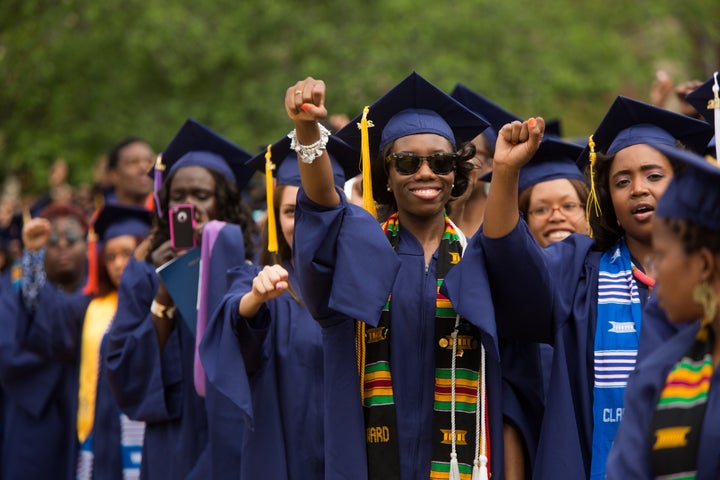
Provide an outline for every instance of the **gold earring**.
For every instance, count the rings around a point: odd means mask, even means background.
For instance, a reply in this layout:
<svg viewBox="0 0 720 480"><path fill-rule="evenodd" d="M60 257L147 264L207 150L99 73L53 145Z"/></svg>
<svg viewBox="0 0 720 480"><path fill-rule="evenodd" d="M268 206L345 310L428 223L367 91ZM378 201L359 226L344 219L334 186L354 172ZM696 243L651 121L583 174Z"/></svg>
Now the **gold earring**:
<svg viewBox="0 0 720 480"><path fill-rule="evenodd" d="M718 305L718 298L708 282L704 281L695 286L693 290L693 300L703 307L703 316L702 325L705 326L711 323L716 317Z"/></svg>

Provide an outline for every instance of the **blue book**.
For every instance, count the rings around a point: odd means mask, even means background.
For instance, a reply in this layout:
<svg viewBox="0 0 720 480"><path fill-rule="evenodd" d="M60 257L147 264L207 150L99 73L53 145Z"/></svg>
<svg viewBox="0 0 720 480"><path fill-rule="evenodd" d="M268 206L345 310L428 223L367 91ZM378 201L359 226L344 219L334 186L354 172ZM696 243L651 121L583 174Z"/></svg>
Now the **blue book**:
<svg viewBox="0 0 720 480"><path fill-rule="evenodd" d="M197 246L157 268L156 271L164 283L177 308L193 335L196 333L197 314L198 292L200 269L201 248Z"/></svg>

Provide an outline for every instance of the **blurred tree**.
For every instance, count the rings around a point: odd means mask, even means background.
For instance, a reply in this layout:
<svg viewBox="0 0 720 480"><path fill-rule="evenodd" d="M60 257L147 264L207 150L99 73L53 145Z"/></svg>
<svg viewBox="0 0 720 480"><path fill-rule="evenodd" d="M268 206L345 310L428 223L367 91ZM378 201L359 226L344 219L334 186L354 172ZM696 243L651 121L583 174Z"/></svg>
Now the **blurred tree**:
<svg viewBox="0 0 720 480"><path fill-rule="evenodd" d="M614 97L621 93L646 101L656 68L670 66L679 81L683 76L705 79L720 63L720 2L705 0L674 2L667 0L616 1L562 0L530 6L518 0L495 1L367 0L363 2L276 0L271 2L216 0L60 0L2 0L0 8L0 178L12 173L23 173L30 191L45 189L47 169L56 157L68 159L73 184L90 181L93 161L119 139L132 133L145 137L160 151L187 117L197 118L254 153L290 129L281 99L290 83L309 75L327 82L329 112L354 115L414 69L448 92L460 80L521 116L536 114L562 119L565 135L583 137L592 132Z"/></svg>

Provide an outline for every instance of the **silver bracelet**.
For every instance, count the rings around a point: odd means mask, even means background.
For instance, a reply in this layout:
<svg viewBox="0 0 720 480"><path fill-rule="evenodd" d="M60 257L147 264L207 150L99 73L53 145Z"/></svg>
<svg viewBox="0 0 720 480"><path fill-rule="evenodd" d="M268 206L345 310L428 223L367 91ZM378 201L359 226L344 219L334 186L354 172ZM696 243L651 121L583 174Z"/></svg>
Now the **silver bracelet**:
<svg viewBox="0 0 720 480"><path fill-rule="evenodd" d="M291 147L297 154L303 163L312 164L314 160L322 155L323 150L325 150L329 139L330 131L318 122L318 126L320 131L320 139L317 141L309 145L303 145L298 142L296 131L294 128L287 136L291 139Z"/></svg>

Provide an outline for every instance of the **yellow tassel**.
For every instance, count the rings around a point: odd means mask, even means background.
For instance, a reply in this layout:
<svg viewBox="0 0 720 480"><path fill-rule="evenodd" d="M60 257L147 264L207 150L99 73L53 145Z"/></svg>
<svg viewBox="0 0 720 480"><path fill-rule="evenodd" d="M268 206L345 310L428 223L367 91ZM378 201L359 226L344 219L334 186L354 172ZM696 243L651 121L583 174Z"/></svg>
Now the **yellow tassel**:
<svg viewBox="0 0 720 480"><path fill-rule="evenodd" d="M590 173L590 190L586 206L586 218L588 221L588 232L590 237L593 238L593 233L589 223L591 205L594 209L595 215L599 217L602 213L597 194L595 183L595 172L597 156L595 149L595 143L593 139L593 134L589 138L588 144L590 149L589 157Z"/></svg>
<svg viewBox="0 0 720 480"><path fill-rule="evenodd" d="M368 129L373 126L372 122L367 120L367 116L369 112L369 106L365 106L359 127L361 131L361 149L362 171L363 191L362 195L363 199L363 208L373 215L373 217L377 217L375 203L372 194L372 186L371 163L370 155L369 134Z"/></svg>
<svg viewBox="0 0 720 480"><path fill-rule="evenodd" d="M363 208L376 218L377 214L372 192L371 157L370 159L369 128L373 126L372 122L367 120L367 116L369 112L369 106L365 106L361 120L358 126L361 131L361 165L363 188L362 187ZM364 402L364 380L366 351L365 338L365 325L362 321L357 321L356 327L356 351L358 366L358 371L360 382L360 392L361 402Z"/></svg>
<svg viewBox="0 0 720 480"><path fill-rule="evenodd" d="M267 222L268 240L267 250L271 253L278 253L278 245L274 207L274 184L272 171L275 169L275 165L272 161L271 149L271 145L268 145L265 157L266 161L265 165L266 185Z"/></svg>

